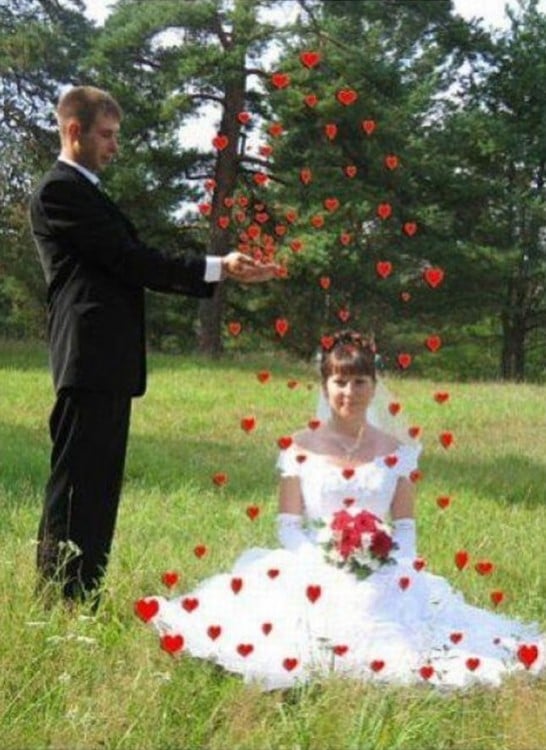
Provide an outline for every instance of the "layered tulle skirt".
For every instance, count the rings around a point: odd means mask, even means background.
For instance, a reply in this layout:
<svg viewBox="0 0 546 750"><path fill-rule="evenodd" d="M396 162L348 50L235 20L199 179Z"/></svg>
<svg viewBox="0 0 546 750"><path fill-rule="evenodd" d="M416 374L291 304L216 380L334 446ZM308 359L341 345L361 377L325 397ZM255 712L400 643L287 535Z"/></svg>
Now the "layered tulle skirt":
<svg viewBox="0 0 546 750"><path fill-rule="evenodd" d="M308 547L300 551L252 549L244 553L229 572L208 577L193 592L171 599L159 596L146 597L137 604L137 613L156 628L163 648L173 654L207 659L265 689L284 688L335 672L358 680L402 684L426 683L447 688L462 688L480 683L496 687L506 675L520 671L538 675L545 663L545 640L536 625L522 623L492 611L470 605L446 581L407 559L384 567L363 580L324 561L321 549Z"/></svg>

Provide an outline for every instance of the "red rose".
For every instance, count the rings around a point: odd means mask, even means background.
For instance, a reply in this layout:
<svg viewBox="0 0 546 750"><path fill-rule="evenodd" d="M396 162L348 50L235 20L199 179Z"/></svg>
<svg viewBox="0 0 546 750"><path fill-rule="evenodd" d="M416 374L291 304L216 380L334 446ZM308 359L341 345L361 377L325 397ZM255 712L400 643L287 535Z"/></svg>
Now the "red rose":
<svg viewBox="0 0 546 750"><path fill-rule="evenodd" d="M334 512L332 521L330 525L331 529L335 531L342 531L350 525L352 525L353 519L351 515L345 510Z"/></svg>
<svg viewBox="0 0 546 750"><path fill-rule="evenodd" d="M372 533L376 531L378 518L370 513L364 511L359 513L354 520L354 526L362 533Z"/></svg>
<svg viewBox="0 0 546 750"><path fill-rule="evenodd" d="M373 535L370 547L371 552L374 557L383 558L387 558L393 547L393 542L390 536L385 531L378 531Z"/></svg>

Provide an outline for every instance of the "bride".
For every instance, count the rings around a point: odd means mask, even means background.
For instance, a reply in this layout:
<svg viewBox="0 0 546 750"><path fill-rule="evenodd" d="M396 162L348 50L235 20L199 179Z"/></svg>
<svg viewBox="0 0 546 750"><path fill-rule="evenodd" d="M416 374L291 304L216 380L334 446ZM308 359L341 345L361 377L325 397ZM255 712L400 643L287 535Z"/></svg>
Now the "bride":
<svg viewBox="0 0 546 750"><path fill-rule="evenodd" d="M283 442L277 466L280 472L278 536L283 548L274 550L250 549L240 556L231 571L207 578L193 591L170 600L156 595L136 602L136 613L157 628L164 649L210 660L266 689L283 688L334 672L364 681L370 680L399 684L427 683L449 688L478 684L498 685L504 676L522 670L538 675L545 663L545 637L535 627L471 605L443 579L427 571L416 553L413 471L417 469L420 444L377 427L378 391L373 344L353 331L337 333L321 357L322 418ZM350 519L365 509L390 528L390 564L372 563L363 579L345 566L327 561L320 524L334 517Z"/></svg>

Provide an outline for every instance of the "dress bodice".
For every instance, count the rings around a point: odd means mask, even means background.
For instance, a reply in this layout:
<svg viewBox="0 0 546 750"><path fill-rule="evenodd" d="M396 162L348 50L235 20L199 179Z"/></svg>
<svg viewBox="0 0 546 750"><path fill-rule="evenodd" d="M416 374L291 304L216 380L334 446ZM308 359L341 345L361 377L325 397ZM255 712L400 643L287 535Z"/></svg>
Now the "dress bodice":
<svg viewBox="0 0 546 750"><path fill-rule="evenodd" d="M281 451L276 465L283 477L297 476L300 480L304 506L304 514L307 520L316 520L346 506L368 510L383 519L387 518L399 477L408 477L417 467L417 462L420 451L420 445L401 445L389 455L376 457L369 462L353 467L333 464L323 455L302 450L293 445Z"/></svg>

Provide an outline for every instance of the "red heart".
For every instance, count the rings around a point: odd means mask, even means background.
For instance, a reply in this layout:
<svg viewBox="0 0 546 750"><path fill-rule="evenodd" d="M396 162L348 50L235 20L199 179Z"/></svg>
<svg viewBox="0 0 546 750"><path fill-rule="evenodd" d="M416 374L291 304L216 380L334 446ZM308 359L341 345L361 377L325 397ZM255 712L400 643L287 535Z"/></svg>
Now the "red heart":
<svg viewBox="0 0 546 750"><path fill-rule="evenodd" d="M179 634L173 635L166 634L161 637L160 642L161 648L168 653L173 654L183 649L184 644L184 640L183 636Z"/></svg>
<svg viewBox="0 0 546 750"><path fill-rule="evenodd" d="M400 299L404 302L408 302L411 298L411 293L406 291L404 291L400 293Z"/></svg>
<svg viewBox="0 0 546 750"><path fill-rule="evenodd" d="M337 314L339 319L344 323L345 323L349 320L350 316L350 311L345 308L339 310Z"/></svg>
<svg viewBox="0 0 546 750"><path fill-rule="evenodd" d="M280 89L287 87L290 83L290 77L287 73L278 72L271 75L271 82L275 88Z"/></svg>
<svg viewBox="0 0 546 750"><path fill-rule="evenodd" d="M326 335L321 337L321 344L322 348L326 350L330 350L333 347L334 343L334 338L331 336Z"/></svg>
<svg viewBox="0 0 546 750"><path fill-rule="evenodd" d="M297 667L298 663L298 659L294 658L285 658L283 661L283 666L285 670L290 671L294 670Z"/></svg>
<svg viewBox="0 0 546 750"><path fill-rule="evenodd" d="M213 179L209 179L205 181L204 186L207 191L212 191L215 189L217 182Z"/></svg>
<svg viewBox="0 0 546 750"><path fill-rule="evenodd" d="M490 597L492 602L495 606L498 606L504 600L505 596L503 591L499 590L495 590L490 593Z"/></svg>
<svg viewBox="0 0 546 750"><path fill-rule="evenodd" d="M225 149L229 143L229 139L226 135L222 134L217 134L212 140L212 144L217 150L221 151Z"/></svg>
<svg viewBox="0 0 546 750"><path fill-rule="evenodd" d="M310 602L315 603L321 595L322 591L320 585L309 585L306 590L306 595Z"/></svg>
<svg viewBox="0 0 546 750"><path fill-rule="evenodd" d="M353 104L357 100L358 96L357 92L351 89L341 89L336 95L337 100L343 105L346 106Z"/></svg>
<svg viewBox="0 0 546 750"><path fill-rule="evenodd" d="M346 232L342 232L340 236L340 241L342 245L347 246L351 243L352 239L352 235L350 233Z"/></svg>
<svg viewBox="0 0 546 750"><path fill-rule="evenodd" d="M223 199L225 200L223 202L226 208L231 208L234 206L235 202L234 198L229 196Z"/></svg>
<svg viewBox="0 0 546 750"><path fill-rule="evenodd" d="M312 108L316 106L318 103L318 97L314 94L309 94L304 97L304 102L307 106Z"/></svg>
<svg viewBox="0 0 546 750"><path fill-rule="evenodd" d="M365 133L369 136L373 133L376 128L376 123L374 120L368 119L363 121L362 120L361 126Z"/></svg>
<svg viewBox="0 0 546 750"><path fill-rule="evenodd" d="M270 216L266 213L264 212L260 212L255 215L255 219L258 223L262 224L268 221L269 217Z"/></svg>
<svg viewBox="0 0 546 750"><path fill-rule="evenodd" d="M423 272L423 277L426 282L430 287L435 288L441 284L444 278L445 274L443 270L439 267L429 267Z"/></svg>
<svg viewBox="0 0 546 750"><path fill-rule="evenodd" d="M300 252L303 247L303 243L301 240L297 239L292 241L291 240L290 246L293 252Z"/></svg>
<svg viewBox="0 0 546 750"><path fill-rule="evenodd" d="M456 567L460 570L464 569L468 564L470 558L469 553L465 550L460 550L455 553L455 563Z"/></svg>
<svg viewBox="0 0 546 750"><path fill-rule="evenodd" d="M523 644L519 646L517 652L517 656L520 662L524 665L526 669L529 669L538 657L538 647L534 644L529 645L527 644Z"/></svg>
<svg viewBox="0 0 546 750"><path fill-rule="evenodd" d="M410 481L415 483L416 482L420 481L423 477L423 473L419 470L414 470L410 472L409 477Z"/></svg>
<svg viewBox="0 0 546 750"><path fill-rule="evenodd" d="M439 508L444 509L445 509L449 506L451 502L451 498L448 496L439 496L441 497L437 497L436 502Z"/></svg>
<svg viewBox="0 0 546 750"><path fill-rule="evenodd" d="M324 207L330 212L336 211L339 207L339 201L337 198L333 197L329 197L324 200Z"/></svg>
<svg viewBox="0 0 546 750"><path fill-rule="evenodd" d="M221 215L223 216L218 217L217 223L220 228L225 229L229 226L230 222L230 217L226 215Z"/></svg>
<svg viewBox="0 0 546 750"><path fill-rule="evenodd" d="M289 328L289 322L284 318L278 318L275 323L275 329L277 334L282 337L286 334Z"/></svg>
<svg viewBox="0 0 546 750"><path fill-rule="evenodd" d="M347 645L344 645L340 644L333 647L333 651L336 656L341 656L345 655L348 651L349 649Z"/></svg>
<svg viewBox="0 0 546 750"><path fill-rule="evenodd" d="M402 369L407 369L411 365L412 359L411 355L408 353L400 353L397 357L398 366Z"/></svg>
<svg viewBox="0 0 546 750"><path fill-rule="evenodd" d="M425 680L429 680L434 674L434 667L431 665L425 665L420 668L419 673L421 677Z"/></svg>
<svg viewBox="0 0 546 750"><path fill-rule="evenodd" d="M312 180L313 177L311 168L305 167L300 170L299 180L305 185L308 185Z"/></svg>
<svg viewBox="0 0 546 750"><path fill-rule="evenodd" d="M449 448L454 442L454 437L452 433L448 431L444 431L439 436L439 440L442 445L445 449Z"/></svg>
<svg viewBox="0 0 546 750"><path fill-rule="evenodd" d="M390 154L385 157L384 163L385 161L385 166L390 170L392 170L396 169L399 165L399 160L397 156L392 154Z"/></svg>
<svg viewBox="0 0 546 750"><path fill-rule="evenodd" d="M181 606L189 613L195 610L199 605L199 599L190 597L184 597L181 602Z"/></svg>
<svg viewBox="0 0 546 750"><path fill-rule="evenodd" d="M355 498L345 498L343 501L343 503L345 507L349 507L353 505L355 502Z"/></svg>
<svg viewBox="0 0 546 750"><path fill-rule="evenodd" d="M338 131L337 125L333 123L329 123L324 126L324 131L326 135L326 136L329 140L333 140L336 136Z"/></svg>
<svg viewBox="0 0 546 750"><path fill-rule="evenodd" d="M379 217L384 220L388 219L392 214L392 207L390 203L385 202L378 205L377 209L377 213Z"/></svg>
<svg viewBox="0 0 546 750"><path fill-rule="evenodd" d="M262 172L258 172L253 175L253 179L256 184L258 185L262 185L266 184L269 179L268 175Z"/></svg>
<svg viewBox="0 0 546 750"><path fill-rule="evenodd" d="M452 632L449 637L451 641L455 644L458 644L463 638L463 633L459 632Z"/></svg>
<svg viewBox="0 0 546 750"><path fill-rule="evenodd" d="M384 279L391 275L393 268L393 264L389 261L378 261L376 264L376 271L377 275Z"/></svg>
<svg viewBox="0 0 546 750"><path fill-rule="evenodd" d="M255 647L251 644L239 644L237 647L237 651L241 656L245 657L245 658L251 654Z"/></svg>
<svg viewBox="0 0 546 750"><path fill-rule="evenodd" d="M356 176L357 172L357 167L353 165L348 165L344 167L344 171L348 178L353 178Z"/></svg>
<svg viewBox="0 0 546 750"><path fill-rule="evenodd" d="M410 237L414 236L416 234L418 227L416 222L405 222L403 225L403 230L406 235Z"/></svg>
<svg viewBox="0 0 546 750"><path fill-rule="evenodd" d="M251 505L246 508L246 514L251 521L255 520L258 516L260 512L260 508L255 505Z"/></svg>
<svg viewBox="0 0 546 750"><path fill-rule="evenodd" d="M308 426L311 430L315 430L319 428L322 422L318 419L313 419L308 422Z"/></svg>
<svg viewBox="0 0 546 750"><path fill-rule="evenodd" d="M370 663L370 668L372 671L377 673L384 669L385 665L385 661L377 659L376 660L372 660Z"/></svg>
<svg viewBox="0 0 546 750"><path fill-rule="evenodd" d="M257 374L257 378L261 384L265 383L270 380L271 375L269 371L263 370L264 371L259 371Z"/></svg>
<svg viewBox="0 0 546 750"><path fill-rule="evenodd" d="M302 51L299 56L300 61L304 66L308 68L312 68L316 66L320 62L321 56L319 52L313 51Z"/></svg>
<svg viewBox="0 0 546 750"><path fill-rule="evenodd" d="M262 624L261 629L262 631L266 636L269 635L272 630L272 624L268 622Z"/></svg>
<svg viewBox="0 0 546 750"><path fill-rule="evenodd" d="M475 671L480 665L480 659L476 657L470 657L465 662L466 666L469 671Z"/></svg>
<svg viewBox="0 0 546 750"><path fill-rule="evenodd" d="M207 549L205 545L197 545L194 549L194 553L196 557L201 558L207 553Z"/></svg>
<svg viewBox="0 0 546 750"><path fill-rule="evenodd" d="M288 223L294 223L297 219L297 215L296 211L292 210L290 210L285 213L285 217Z"/></svg>
<svg viewBox="0 0 546 750"><path fill-rule="evenodd" d="M494 568L494 564L487 560L482 560L477 562L475 566L475 570L481 575L489 575L493 572Z"/></svg>
<svg viewBox="0 0 546 750"><path fill-rule="evenodd" d="M212 205L208 203L203 203L198 205L198 209L201 214L205 216L206 216L210 214L212 209Z"/></svg>
<svg viewBox="0 0 546 750"><path fill-rule="evenodd" d="M439 335L431 335L425 340L425 344L428 349L432 352L436 352L440 349L442 345L442 341Z"/></svg>
<svg viewBox="0 0 546 750"><path fill-rule="evenodd" d="M311 218L310 222L314 228L321 228L324 224L324 218L322 215L318 214L316 215L315 215Z"/></svg>
<svg viewBox="0 0 546 750"><path fill-rule="evenodd" d="M281 572L277 569L272 568L267 571L267 575L272 579L276 578L279 574Z"/></svg>
<svg viewBox="0 0 546 750"><path fill-rule="evenodd" d="M251 121L251 114L247 112L240 112L237 114L237 118L240 123L244 125Z"/></svg>
<svg viewBox="0 0 546 750"><path fill-rule="evenodd" d="M255 417L251 416L250 417L246 417L241 420L241 428L248 433L256 428L256 421Z"/></svg>
<svg viewBox="0 0 546 750"><path fill-rule="evenodd" d="M281 450L285 450L287 449L292 445L293 441L292 437L288 436L282 436L277 441L278 445Z"/></svg>
<svg viewBox="0 0 546 750"><path fill-rule="evenodd" d="M268 157L273 153L273 147L269 145L265 144L267 145L261 145L259 148L259 154L267 158Z"/></svg>
<svg viewBox="0 0 546 750"><path fill-rule="evenodd" d="M280 123L273 123L268 127L268 132L274 137L279 137L283 132L283 125Z"/></svg>
<svg viewBox="0 0 546 750"><path fill-rule="evenodd" d="M296 461L301 464L307 460L307 456L304 454L298 454L296 457Z"/></svg>
<svg viewBox="0 0 546 750"><path fill-rule="evenodd" d="M413 562L413 568L418 572L422 570L426 567L426 560L423 558L416 558Z"/></svg>
<svg viewBox="0 0 546 750"><path fill-rule="evenodd" d="M141 599L135 602L134 607L135 614L146 623L153 618L159 611L159 604L157 600L152 598L153 599Z"/></svg>
<svg viewBox="0 0 546 750"><path fill-rule="evenodd" d="M441 404L446 402L449 398L449 393L445 392L436 392L434 395L434 399L437 403Z"/></svg>
<svg viewBox="0 0 546 750"><path fill-rule="evenodd" d="M329 289L331 284L331 280L330 277L324 276L319 279L319 283L320 285L323 290L327 290Z"/></svg>
<svg viewBox="0 0 546 750"><path fill-rule="evenodd" d="M247 233L250 238L254 240L258 238L261 233L261 229L258 225L254 224L251 224L247 229Z"/></svg>
<svg viewBox="0 0 546 750"><path fill-rule="evenodd" d="M249 202L249 201L248 197L244 196L239 196L237 200L237 202L242 208L246 208L248 206Z"/></svg>
<svg viewBox="0 0 546 750"><path fill-rule="evenodd" d="M287 229L286 225L281 224L277 224L275 227L275 234L280 237L284 236L286 233Z"/></svg>
<svg viewBox="0 0 546 750"><path fill-rule="evenodd" d="M243 581L240 577L235 577L231 579L230 585L232 590L234 594L238 594L241 590L243 586Z"/></svg>
<svg viewBox="0 0 546 750"><path fill-rule="evenodd" d="M216 625L212 625L208 627L207 632L208 637L212 640L216 640L221 634L222 630L221 626Z"/></svg>
<svg viewBox="0 0 546 750"><path fill-rule="evenodd" d="M400 577L398 582L400 589L404 591L405 590L410 586L411 580L410 578L406 576L401 576L403 577Z"/></svg>
<svg viewBox="0 0 546 750"><path fill-rule="evenodd" d="M353 468L343 468L342 473L343 477L348 480L352 478L353 477L355 473L355 469Z"/></svg>
<svg viewBox="0 0 546 750"><path fill-rule="evenodd" d="M401 408L401 404L397 402L391 402L388 407L389 411L391 415L395 416L400 412Z"/></svg>
<svg viewBox="0 0 546 750"><path fill-rule="evenodd" d="M398 462L398 457L395 455L389 455L384 458L384 463L385 463L387 467L391 468L395 466Z"/></svg>
<svg viewBox="0 0 546 750"><path fill-rule="evenodd" d="M422 432L422 428L418 426L412 426L408 428L408 433L410 437L414 439L420 436Z"/></svg>
<svg viewBox="0 0 546 750"><path fill-rule="evenodd" d="M238 336L242 330L242 326L240 322L230 322L228 325L228 329L230 334L234 336Z"/></svg>
<svg viewBox="0 0 546 750"><path fill-rule="evenodd" d="M164 585L170 588L174 587L179 580L179 574L173 571L167 571L162 574L161 579Z"/></svg>

